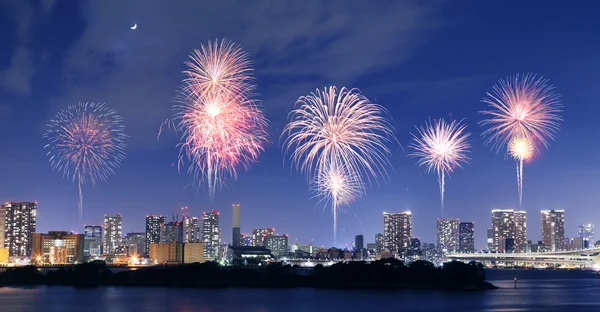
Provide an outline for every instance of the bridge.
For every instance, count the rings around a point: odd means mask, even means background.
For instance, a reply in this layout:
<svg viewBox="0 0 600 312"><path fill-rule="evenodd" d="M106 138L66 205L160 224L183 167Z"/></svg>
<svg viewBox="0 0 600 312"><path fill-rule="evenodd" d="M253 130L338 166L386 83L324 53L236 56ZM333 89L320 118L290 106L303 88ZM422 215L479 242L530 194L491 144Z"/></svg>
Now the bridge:
<svg viewBox="0 0 600 312"><path fill-rule="evenodd" d="M466 261L511 262L541 264L565 264L585 266L600 266L600 248L589 248L591 249L551 252L529 253L460 253L448 254L447 257L450 260Z"/></svg>

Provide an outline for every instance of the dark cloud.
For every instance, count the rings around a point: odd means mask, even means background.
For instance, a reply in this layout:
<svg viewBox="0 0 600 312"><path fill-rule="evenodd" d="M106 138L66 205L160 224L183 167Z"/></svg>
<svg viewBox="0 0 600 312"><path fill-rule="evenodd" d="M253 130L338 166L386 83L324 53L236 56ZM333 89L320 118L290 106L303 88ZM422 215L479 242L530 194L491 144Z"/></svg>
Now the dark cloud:
<svg viewBox="0 0 600 312"><path fill-rule="evenodd" d="M31 80L35 72L35 53L29 46L35 27L42 15L48 18L55 4L55 0L43 0L39 8L33 5L32 1L22 0L8 0L0 5L0 11L5 12L7 17L11 18L17 29L16 35L18 42L18 46L14 49L10 64L8 68L0 72L0 84L7 89L22 94L29 94L31 91Z"/></svg>
<svg viewBox="0 0 600 312"><path fill-rule="evenodd" d="M102 101L119 110L127 120L130 133L139 147L156 146L156 132L161 122L169 116L173 97L179 84L183 64L191 50L211 39L226 37L237 42L250 53L255 63L258 86L267 114L273 123L273 129L280 128L288 110L299 96L326 85L351 83L362 76L405 61L413 55L432 27L439 10L437 6L424 6L420 1L381 1L375 2L341 1L309 1L299 2L277 1L220 1L207 5L203 2L189 0L172 2L158 1L88 1L83 7L83 13L87 21L87 26L79 40L65 55L64 73L67 83L64 87L64 96L56 101L62 105L83 101ZM138 23L138 30L132 31L128 26Z"/></svg>
<svg viewBox="0 0 600 312"><path fill-rule="evenodd" d="M20 45L14 52L8 69L4 71L0 72L1 84L8 89L23 94L29 94L31 91L31 79L34 73L33 54L30 50Z"/></svg>

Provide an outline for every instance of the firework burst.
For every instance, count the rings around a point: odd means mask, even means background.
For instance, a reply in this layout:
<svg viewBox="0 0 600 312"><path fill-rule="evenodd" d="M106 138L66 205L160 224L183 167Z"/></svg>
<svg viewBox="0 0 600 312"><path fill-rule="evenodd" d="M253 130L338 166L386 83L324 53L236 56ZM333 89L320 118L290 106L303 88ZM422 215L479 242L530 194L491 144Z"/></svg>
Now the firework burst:
<svg viewBox="0 0 600 312"><path fill-rule="evenodd" d="M362 197L365 192L364 185L358 177L341 164L333 164L317 175L311 183L311 190L316 193L316 197L320 198L320 202L325 202L325 205L331 204L334 220L337 220L337 216L341 207L348 206L358 198ZM334 234L337 233L337 222L334 222Z"/></svg>
<svg viewBox="0 0 600 312"><path fill-rule="evenodd" d="M365 182L385 177L386 173L385 169L389 164L388 158L390 153L385 144L393 140L393 128L386 117L387 113L382 106L372 103L356 89L352 89L329 87L299 98L294 109L290 114L290 121L281 135L286 137L284 145L284 153L288 154L294 166L310 180L316 181L317 194L324 197L333 204L334 220L334 243L336 238L337 210L338 205L346 202L345 198L356 198L345 194L357 195L356 190L361 189Z"/></svg>
<svg viewBox="0 0 600 312"><path fill-rule="evenodd" d="M467 155L471 146L468 141L470 134L466 132L466 124L455 120L449 123L442 119L435 122L426 121L425 126L417 127L418 135L412 134L414 142L409 145L415 151L408 156L419 157L417 164L420 166L425 166L428 172L436 172L440 191L442 213L443 215L445 184L445 177L454 171L455 168L462 167L462 163L466 163L469 159Z"/></svg>
<svg viewBox="0 0 600 312"><path fill-rule="evenodd" d="M481 100L488 105L488 110L480 111L480 113L489 117L479 123L487 128L482 135L487 137L486 144L490 144L499 152L504 150L510 140L514 137L526 138L531 141L537 152L539 143L546 147L559 129L559 123L562 119L559 115L562 107L559 95L553 92L554 86L549 85L547 80L542 77L538 78L534 75L517 75L500 81L487 96Z"/></svg>
<svg viewBox="0 0 600 312"><path fill-rule="evenodd" d="M519 205L522 206L523 182L523 167L524 161L528 161L533 157L535 150L533 143L529 139L521 137L513 137L508 144L508 151L509 155L514 158L516 162L517 172L518 185L519 199Z"/></svg>
<svg viewBox="0 0 600 312"><path fill-rule="evenodd" d="M560 127L562 107L559 94L554 93L554 86L549 85L547 80L542 77L537 78L536 75L517 75L500 81L487 96L481 100L488 105L488 110L479 112L489 118L480 122L481 126L487 127L482 135L487 137L486 144L490 144L498 152L505 150L518 161L517 167L519 198L520 206L522 201L522 182L523 160L527 160L519 156L515 157L516 150L511 151L511 139L515 141L512 147L520 149L526 145L530 149L528 159L540 151L540 146L549 147L549 141L553 140Z"/></svg>
<svg viewBox="0 0 600 312"><path fill-rule="evenodd" d="M88 180L93 186L99 180L106 181L108 177L112 175L125 158L125 145L124 141L127 136L124 132L125 128L122 117L115 111L102 104L94 103L80 103L60 111L48 125L44 137L49 142L44 146L48 150L47 155L52 168L78 184L79 194L79 214L82 215L83 199L82 184Z"/></svg>
<svg viewBox="0 0 600 312"><path fill-rule="evenodd" d="M248 55L232 42L215 40L193 52L187 65L178 103L174 107L175 115L169 123L176 131L181 133L179 168L181 169L185 161L189 162L188 170L194 177L194 183L206 182L210 199L214 199L216 191L225 182L227 175L237 179L237 168L249 169L252 163L256 162L267 140L266 128L268 123L253 96L253 91L255 87L252 83L253 78Z"/></svg>

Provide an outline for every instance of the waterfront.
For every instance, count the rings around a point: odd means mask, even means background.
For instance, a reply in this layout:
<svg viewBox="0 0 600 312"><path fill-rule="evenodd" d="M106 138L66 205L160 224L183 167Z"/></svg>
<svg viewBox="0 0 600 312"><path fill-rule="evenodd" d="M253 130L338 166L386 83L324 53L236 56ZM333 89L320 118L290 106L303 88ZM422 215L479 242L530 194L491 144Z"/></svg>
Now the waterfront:
<svg viewBox="0 0 600 312"><path fill-rule="evenodd" d="M296 289L205 289L122 287L105 287L77 289L72 287L0 288L0 300L3 312L43 312L108 311L115 312L137 310L143 311L212 312L246 311L250 312L307 311L372 311L374 307L383 308L387 311L587 311L600 311L600 297L596 295L600 288L600 277L593 272L572 270L488 270L488 280L501 288L496 290L476 292L412 291ZM514 276L518 277L518 289L514 289Z"/></svg>

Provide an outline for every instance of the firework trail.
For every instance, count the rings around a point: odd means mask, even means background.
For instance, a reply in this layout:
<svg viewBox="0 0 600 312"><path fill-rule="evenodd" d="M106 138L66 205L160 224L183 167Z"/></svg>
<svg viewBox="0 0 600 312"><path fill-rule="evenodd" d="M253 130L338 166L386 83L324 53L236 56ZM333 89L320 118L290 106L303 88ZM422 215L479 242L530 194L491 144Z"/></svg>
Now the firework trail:
<svg viewBox="0 0 600 312"><path fill-rule="evenodd" d="M317 197L320 198L320 202L324 201L326 205L331 204L334 222L333 231L335 238L337 231L337 218L340 207L348 206L358 198L362 197L365 192L364 185L360 179L341 164L333 164L330 166L326 167L324 171L321 171L319 175L315 177L311 183L311 189L315 192Z"/></svg>
<svg viewBox="0 0 600 312"><path fill-rule="evenodd" d="M124 141L127 136L124 132L125 128L122 117L115 111L102 104L96 103L80 103L60 111L50 122L47 126L47 130L43 136L48 142L45 146L48 150L47 155L52 168L78 184L79 194L79 200L78 204L80 219L82 214L83 202L82 184L89 180L94 186L97 180L106 181L109 176L113 174L125 158L125 145Z"/></svg>
<svg viewBox="0 0 600 312"><path fill-rule="evenodd" d="M486 144L491 144L498 153L506 149L514 157L509 149L510 141L515 138L522 142L527 141L532 150L529 158L540 151L540 146L549 147L549 142L559 130L562 119L559 114L563 111L560 101L560 95L554 93L554 86L549 85L547 80L542 77L537 78L536 75L526 74L528 75L517 75L500 81L487 96L481 100L488 105L488 110L480 111L481 114L485 115L489 118L481 121L480 125L488 128L482 134L486 138ZM524 159L518 159L517 173L519 177L519 202L522 203L522 164Z"/></svg>
<svg viewBox="0 0 600 312"><path fill-rule="evenodd" d="M228 175L237 178L237 170L241 167L248 170L252 163L256 162L267 140L266 128L268 123L253 96L254 89L252 71L248 55L232 42L215 40L194 51L186 64L188 68L184 73L187 77L183 80L178 104L174 105L175 116L166 124L181 134L180 152L178 168L182 168L186 159L189 163L188 172L194 176L194 183L206 182L210 199L213 200L217 189L222 186Z"/></svg>
<svg viewBox="0 0 600 312"><path fill-rule="evenodd" d="M519 199L519 207L521 208L522 204L523 184L523 167L524 161L530 160L533 155L535 150L534 146L530 140L526 138L520 137L513 137L508 144L508 154L516 160L517 172L518 185Z"/></svg>
<svg viewBox="0 0 600 312"><path fill-rule="evenodd" d="M466 156L471 146L468 141L471 134L466 132L466 124L455 120L449 123L442 119L434 122L426 121L424 126L416 127L418 135L412 134L414 142L409 145L415 151L408 156L418 157L417 165L421 166L425 166L428 172L436 172L440 191L442 215L444 207L445 177L454 171L456 167L462 168L462 163L466 163L470 159Z"/></svg>
<svg viewBox="0 0 600 312"><path fill-rule="evenodd" d="M394 140L393 129L386 117L388 113L382 106L372 103L356 89L341 88L329 87L299 98L294 110L290 112L290 121L283 131L282 136L287 136L283 147L284 153L289 155L293 165L313 183L312 189L317 191L317 195L332 203L334 218L334 244L336 239L337 228L337 210L340 205L349 204L351 198L360 193L357 189L363 189L366 182L388 176L384 168L389 165L388 157L390 153L385 144ZM342 183L331 183L337 181L346 181Z"/></svg>

